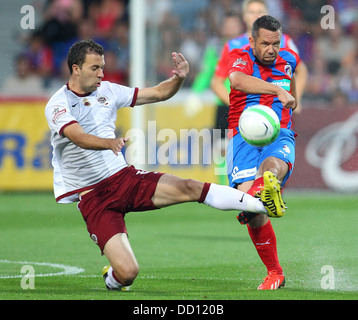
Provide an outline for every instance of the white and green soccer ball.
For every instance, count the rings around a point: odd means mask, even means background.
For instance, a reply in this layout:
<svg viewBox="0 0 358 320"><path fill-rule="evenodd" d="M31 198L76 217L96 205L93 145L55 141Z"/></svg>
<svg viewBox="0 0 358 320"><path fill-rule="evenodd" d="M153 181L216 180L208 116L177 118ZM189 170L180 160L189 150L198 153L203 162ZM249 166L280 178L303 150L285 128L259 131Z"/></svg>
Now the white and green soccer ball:
<svg viewBox="0 0 358 320"><path fill-rule="evenodd" d="M266 106L262 105L256 105L247 108L243 112L240 117L239 124L239 130L241 135L245 141L251 145L258 147L262 147L270 144L277 139L280 131L280 122L278 117L276 113L270 108Z"/></svg>

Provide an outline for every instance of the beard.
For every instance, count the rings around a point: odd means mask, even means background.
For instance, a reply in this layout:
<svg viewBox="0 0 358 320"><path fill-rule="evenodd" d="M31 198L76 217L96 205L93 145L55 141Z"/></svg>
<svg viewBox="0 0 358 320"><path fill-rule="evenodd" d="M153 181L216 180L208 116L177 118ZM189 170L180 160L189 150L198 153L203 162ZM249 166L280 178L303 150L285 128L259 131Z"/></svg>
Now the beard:
<svg viewBox="0 0 358 320"><path fill-rule="evenodd" d="M262 64L266 65L270 65L274 63L277 57L277 55L268 55L270 56L265 56L261 59L258 60L260 60Z"/></svg>

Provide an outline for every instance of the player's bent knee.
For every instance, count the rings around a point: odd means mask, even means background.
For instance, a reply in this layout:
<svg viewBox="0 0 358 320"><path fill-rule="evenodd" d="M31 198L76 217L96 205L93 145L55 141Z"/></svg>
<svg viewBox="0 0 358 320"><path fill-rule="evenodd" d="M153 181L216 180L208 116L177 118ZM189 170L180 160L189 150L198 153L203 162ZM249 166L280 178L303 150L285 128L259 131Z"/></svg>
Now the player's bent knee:
<svg viewBox="0 0 358 320"><path fill-rule="evenodd" d="M131 285L133 283L139 272L139 269L138 265L133 265L129 266L123 266L115 267L117 266L112 266L117 279L119 280L122 285L127 286Z"/></svg>

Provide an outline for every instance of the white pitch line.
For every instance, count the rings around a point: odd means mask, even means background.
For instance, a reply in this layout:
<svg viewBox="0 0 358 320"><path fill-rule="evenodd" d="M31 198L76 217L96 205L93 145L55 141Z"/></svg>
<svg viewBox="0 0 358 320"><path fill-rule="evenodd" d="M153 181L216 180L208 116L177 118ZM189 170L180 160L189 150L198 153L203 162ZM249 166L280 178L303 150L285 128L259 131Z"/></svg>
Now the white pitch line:
<svg viewBox="0 0 358 320"><path fill-rule="evenodd" d="M62 269L62 271L53 273L46 273L36 274L33 276L38 277L47 277L51 276L68 275L73 275L81 273L85 271L83 268L79 268L77 267L60 264L51 263L43 262L21 261L0 260L0 263L15 264L29 265L48 266L48 267ZM1 276L0 274L0 279L22 278L25 276L23 275L13 275Z"/></svg>
<svg viewBox="0 0 358 320"><path fill-rule="evenodd" d="M139 276L136 278L141 279L148 279L161 280L165 279L166 280L191 280L206 281L210 280L217 281L238 281L242 279L236 278L226 278L202 277L180 277L180 278L165 276L164 276L144 275L143 276ZM97 275L79 275L76 277L85 278L92 278L101 277L100 273Z"/></svg>

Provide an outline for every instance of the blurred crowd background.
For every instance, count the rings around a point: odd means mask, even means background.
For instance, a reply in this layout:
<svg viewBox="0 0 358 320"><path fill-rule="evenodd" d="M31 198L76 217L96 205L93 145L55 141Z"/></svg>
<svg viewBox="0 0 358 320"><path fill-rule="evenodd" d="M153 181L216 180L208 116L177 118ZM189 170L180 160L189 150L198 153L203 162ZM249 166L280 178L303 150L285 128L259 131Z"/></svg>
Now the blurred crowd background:
<svg viewBox="0 0 358 320"><path fill-rule="evenodd" d="M2 31L9 32L18 45L15 50L6 56L12 66L10 73L0 77L0 95L49 96L68 80L69 72L66 63L67 52L72 43L79 39L93 39L105 48L105 80L129 85L129 4L129 0L30 0L26 2L35 8L36 16L36 27L32 30L22 30L17 21L16 28ZM303 101L307 99L316 106L323 107L328 103L354 106L358 104L358 0L271 0L267 1L269 13L281 21L284 32L291 36L299 51L300 57L307 64L309 75ZM181 51L190 63L191 72L185 83L185 87L190 88L196 76L203 67L203 55L207 46L225 36L222 31L222 20L228 12L236 16L241 26L240 34L246 30L242 21L241 8L242 0L146 0L146 53L146 84L152 85L171 76L172 64L170 52ZM329 4L335 8L335 28L326 30L321 27L321 20L324 15L321 11L322 6Z"/></svg>

